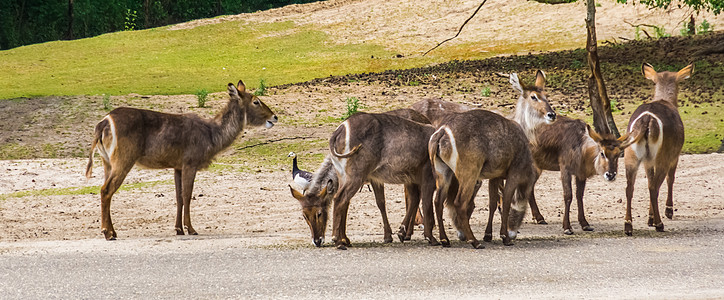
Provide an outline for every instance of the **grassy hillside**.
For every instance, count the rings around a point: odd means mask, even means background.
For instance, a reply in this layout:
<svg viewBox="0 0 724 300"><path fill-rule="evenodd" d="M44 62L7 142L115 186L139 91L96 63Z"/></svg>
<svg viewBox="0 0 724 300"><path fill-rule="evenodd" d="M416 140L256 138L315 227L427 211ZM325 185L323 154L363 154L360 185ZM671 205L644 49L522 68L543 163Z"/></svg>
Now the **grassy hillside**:
<svg viewBox="0 0 724 300"><path fill-rule="evenodd" d="M290 22L244 24L238 20L182 30L169 30L165 28L114 33L75 41L59 41L27 46L0 52L0 67L3 71L0 77L0 99L53 95L86 95L101 94L122 95L131 93L146 94L190 94L200 89L215 91L226 82L234 82L241 78L254 88L262 78L267 84L274 85L310 80L314 78L351 73L380 71L391 68L405 68L434 62L430 59L402 60L380 46L366 43L343 45L331 43L326 34L308 27L296 27Z"/></svg>

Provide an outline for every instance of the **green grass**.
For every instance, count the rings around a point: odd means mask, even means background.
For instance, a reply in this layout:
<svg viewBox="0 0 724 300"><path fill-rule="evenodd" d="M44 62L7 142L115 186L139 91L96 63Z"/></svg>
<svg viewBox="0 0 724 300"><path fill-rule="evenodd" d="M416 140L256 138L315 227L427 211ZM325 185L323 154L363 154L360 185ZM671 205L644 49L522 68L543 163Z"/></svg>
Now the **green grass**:
<svg viewBox="0 0 724 300"><path fill-rule="evenodd" d="M87 186L85 187L53 188L49 189L32 190L15 192L6 194L0 194L0 200L5 200L9 198L15 198L45 196L60 196L77 195L98 194L101 186ZM124 184L118 189L121 191L127 191L131 190L157 186L158 185L173 185L173 180L163 180L161 181L156 181L144 182L129 184Z"/></svg>
<svg viewBox="0 0 724 300"><path fill-rule="evenodd" d="M222 91L228 82L236 83L240 78L251 88L262 79L270 86L341 74L366 72L415 66L431 62L433 58L398 59L381 46L372 44L340 45L332 42L326 34L309 27L296 26L291 22L263 23L250 23L235 21L181 30L169 30L165 27L146 30L117 32L75 41L58 41L26 46L0 52L0 87L0 99L49 95L109 94L120 95L131 93L148 94L192 94L197 90Z"/></svg>

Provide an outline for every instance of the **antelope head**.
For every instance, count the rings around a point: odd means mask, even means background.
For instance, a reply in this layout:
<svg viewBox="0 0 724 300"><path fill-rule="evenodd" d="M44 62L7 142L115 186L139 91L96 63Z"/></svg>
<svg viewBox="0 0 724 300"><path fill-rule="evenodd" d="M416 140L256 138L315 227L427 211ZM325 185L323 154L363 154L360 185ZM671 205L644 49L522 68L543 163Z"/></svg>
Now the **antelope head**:
<svg viewBox="0 0 724 300"><path fill-rule="evenodd" d="M244 113L242 117L244 121L244 126L248 125L256 127L259 126L264 126L271 129L278 120L277 116L271 111L269 107L262 102L257 96L247 92L244 83L240 80L236 87L231 83L228 84L228 90L231 100L237 100Z"/></svg>
<svg viewBox="0 0 724 300"><path fill-rule="evenodd" d="M315 192L308 190L303 193L296 190L290 186L290 189L293 197L299 201L302 207L302 212L304 219L309 226L311 231L313 244L317 247L321 247L324 241L328 218L328 212L335 188L333 183L330 179L325 186L319 192Z"/></svg>
<svg viewBox="0 0 724 300"><path fill-rule="evenodd" d="M598 151L592 155L597 155L594 159L594 166L597 174L602 174L605 180L610 181L614 181L617 174L618 162L619 158L624 147L621 142L627 138L623 136L621 139L617 139L612 133L606 133L600 134L593 130L588 125L587 129L589 136L597 143L597 147L593 148Z"/></svg>
<svg viewBox="0 0 724 300"><path fill-rule="evenodd" d="M653 101L664 100L678 107L677 94L678 96L678 83L681 81L690 77L694 68L693 64L688 65L677 72L672 72L666 71L660 72L656 72L654 67L647 63L642 64L642 74L648 79L653 81L656 84Z"/></svg>
<svg viewBox="0 0 724 300"><path fill-rule="evenodd" d="M525 120L527 124L532 125L538 123L542 120L549 124L556 120L556 114L550 105L545 92L546 77L544 71L538 70L536 74L536 79L534 85L530 86L522 86L516 73L510 73L509 80L514 90L520 94L516 108L516 119L521 116L521 120Z"/></svg>

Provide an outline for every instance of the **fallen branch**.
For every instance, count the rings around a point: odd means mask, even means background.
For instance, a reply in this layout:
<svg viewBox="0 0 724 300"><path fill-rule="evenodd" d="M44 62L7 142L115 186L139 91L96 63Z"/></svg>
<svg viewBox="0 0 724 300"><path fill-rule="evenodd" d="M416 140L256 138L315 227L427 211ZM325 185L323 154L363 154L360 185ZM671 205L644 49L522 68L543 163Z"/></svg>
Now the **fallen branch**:
<svg viewBox="0 0 724 300"><path fill-rule="evenodd" d="M313 138L313 136L303 136L299 137L290 137L275 139L271 139L264 142L259 143L245 146L235 149L237 150L241 150L258 146L263 145L269 144L285 140L291 140L304 139Z"/></svg>
<svg viewBox="0 0 724 300"><path fill-rule="evenodd" d="M474 12L461 26L458 31L456 35L441 42L434 47L424 53L423 56L424 56L444 43L453 39L457 37L461 32L464 27L477 13L487 0L484 0L477 8Z"/></svg>

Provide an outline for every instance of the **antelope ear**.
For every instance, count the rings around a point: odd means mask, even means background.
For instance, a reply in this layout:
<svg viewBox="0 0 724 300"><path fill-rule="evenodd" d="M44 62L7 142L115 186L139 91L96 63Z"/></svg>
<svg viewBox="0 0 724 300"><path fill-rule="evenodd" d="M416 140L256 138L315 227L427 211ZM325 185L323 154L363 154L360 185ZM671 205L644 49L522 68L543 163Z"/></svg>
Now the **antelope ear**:
<svg viewBox="0 0 724 300"><path fill-rule="evenodd" d="M298 200L301 201L304 197L302 193L296 190L290 185L288 185L291 191L293 197Z"/></svg>
<svg viewBox="0 0 724 300"><path fill-rule="evenodd" d="M509 76L509 81L511 84L514 90L518 92L521 96L523 93L523 89L520 83L517 73L511 73Z"/></svg>
<svg viewBox="0 0 724 300"><path fill-rule="evenodd" d="M679 71L677 72L677 76L676 81L678 82L686 79L690 77L693 72L694 68L694 66L693 64L689 64L689 65L683 68Z"/></svg>
<svg viewBox="0 0 724 300"><path fill-rule="evenodd" d="M322 198L324 198L327 194L328 190L327 192L328 187L326 185L317 195L317 197L321 199Z"/></svg>
<svg viewBox="0 0 724 300"><path fill-rule="evenodd" d="M647 63L643 63L645 64L642 64L642 73L645 77L646 78L655 82L657 81L657 73L654 69L653 66Z"/></svg>
<svg viewBox="0 0 724 300"><path fill-rule="evenodd" d="M591 130L590 126L587 123L587 130L588 134L595 142L599 143L603 140L602 136L595 131L596 130Z"/></svg>
<svg viewBox="0 0 724 300"><path fill-rule="evenodd" d="M229 83L227 87L230 97L240 97L240 94L236 87L235 87L233 83Z"/></svg>
<svg viewBox="0 0 724 300"><path fill-rule="evenodd" d="M243 80L239 80L238 85L237 83L237 88L239 91L239 93L244 93L246 90L246 88L243 82L241 81Z"/></svg>
<svg viewBox="0 0 724 300"><path fill-rule="evenodd" d="M541 70L538 70L536 74L535 86L541 90L545 88L546 81L546 77L545 73Z"/></svg>

